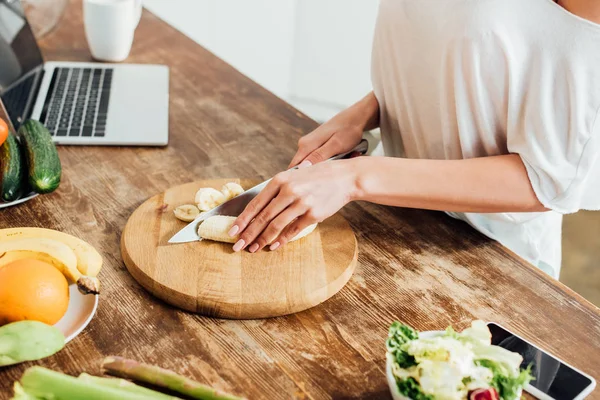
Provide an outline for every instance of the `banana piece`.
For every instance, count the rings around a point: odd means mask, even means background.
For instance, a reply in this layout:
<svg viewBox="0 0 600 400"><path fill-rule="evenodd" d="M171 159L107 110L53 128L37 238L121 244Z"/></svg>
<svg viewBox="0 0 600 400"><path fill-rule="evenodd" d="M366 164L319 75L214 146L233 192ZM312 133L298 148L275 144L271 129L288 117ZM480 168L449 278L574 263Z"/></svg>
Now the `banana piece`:
<svg viewBox="0 0 600 400"><path fill-rule="evenodd" d="M229 182L224 185L223 186L221 190L222 193L226 196L227 200L230 200L234 198L244 192L244 190L242 186L237 183L233 182Z"/></svg>
<svg viewBox="0 0 600 400"><path fill-rule="evenodd" d="M97 294L99 290L99 281L95 278L82 275L77 267L77 258L74 252L70 247L63 243L52 239L42 238L25 238L23 239L5 240L0 243L0 265L5 265L12 260L20 259L27 255L39 260L47 262L57 268L67 279L71 283L76 283L81 293L88 294L90 293Z"/></svg>
<svg viewBox="0 0 600 400"><path fill-rule="evenodd" d="M236 219L236 217L228 216L214 216L208 218L199 225L198 232L199 236L204 239L228 243L234 243L237 241L237 237L230 237L228 233ZM318 224L313 224L304 229L293 238L290 241L298 240L308 235L314 231L317 225Z"/></svg>
<svg viewBox="0 0 600 400"><path fill-rule="evenodd" d="M195 197L195 201L200 211L208 211L217 206L225 202L227 199L225 195L219 191L213 188L202 188L197 191Z"/></svg>
<svg viewBox="0 0 600 400"><path fill-rule="evenodd" d="M199 208L195 205L191 205L187 204L185 205L181 205L174 209L174 213L175 217L182 221L189 222L193 221L200 213Z"/></svg>
<svg viewBox="0 0 600 400"><path fill-rule="evenodd" d="M42 228L10 228L6 229L0 229L0 241L33 238L43 238L55 240L64 243L72 249L77 259L77 268L81 274L92 277L96 277L100 271L102 266L103 260L101 255L93 246L82 240L71 235L58 231Z"/></svg>
<svg viewBox="0 0 600 400"><path fill-rule="evenodd" d="M238 238L229 236L228 233L237 217L223 216L212 216L203 221L198 228L198 235L204 239L228 243L235 243Z"/></svg>

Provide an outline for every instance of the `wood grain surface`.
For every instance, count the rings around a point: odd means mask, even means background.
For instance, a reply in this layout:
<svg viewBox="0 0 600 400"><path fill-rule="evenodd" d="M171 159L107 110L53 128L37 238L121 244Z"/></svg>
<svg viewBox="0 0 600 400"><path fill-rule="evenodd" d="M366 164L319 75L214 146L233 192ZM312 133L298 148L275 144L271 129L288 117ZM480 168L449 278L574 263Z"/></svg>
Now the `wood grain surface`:
<svg viewBox="0 0 600 400"><path fill-rule="evenodd" d="M130 273L144 288L171 305L207 316L237 319L265 318L285 315L305 310L323 302L338 292L348 282L356 265L358 251L355 237L348 223L341 215L337 214L323 222L309 235L284 247L278 251L262 251L255 254L247 252L233 252L232 244L208 241L174 244L167 243L169 239L187 224L173 216L173 209L184 204L194 204L195 193L199 188L210 187L220 190L226 182L240 183L247 190L260 182L234 179L192 182L174 187L150 198L137 208L127 222L121 240L122 257Z"/></svg>
<svg viewBox="0 0 600 400"><path fill-rule="evenodd" d="M57 192L37 198L21 206L0 211L0 227L39 226L65 231L87 240L103 254L106 263L100 275L104 287L97 314L85 331L56 355L41 361L0 369L0 399L10 398L12 384L30 365L41 365L71 374L98 373L101 359L108 355L118 355L160 365L219 388L255 399L390 399L385 376L385 340L390 322L400 319L421 330L441 329L450 324L462 330L475 318L496 321L600 380L600 311L571 290L531 266L495 242L442 213L379 206L362 202L349 205L341 211L356 233L359 251L357 269L345 288L323 304L295 315L261 320L219 320L181 311L148 294L128 273L120 256L119 241L128 216L146 199L173 186L201 179L236 177L263 180L284 169L295 152L298 138L314 129L317 124L145 10L136 34L130 62L168 64L170 68L170 143L164 148L60 147L59 152L64 167L63 182ZM47 60L91 60L82 29L81 2L73 0L58 29L44 38L42 49ZM600 399L598 388L589 397Z"/></svg>

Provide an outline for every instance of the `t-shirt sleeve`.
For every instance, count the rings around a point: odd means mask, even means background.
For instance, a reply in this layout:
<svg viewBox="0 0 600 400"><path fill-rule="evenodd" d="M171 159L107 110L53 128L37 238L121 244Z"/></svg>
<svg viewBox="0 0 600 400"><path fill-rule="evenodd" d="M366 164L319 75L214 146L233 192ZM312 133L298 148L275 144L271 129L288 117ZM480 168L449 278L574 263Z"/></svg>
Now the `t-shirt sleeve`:
<svg viewBox="0 0 600 400"><path fill-rule="evenodd" d="M588 121L568 112L547 114L539 113L530 117L524 116L508 134L508 152L519 154L524 164L533 189L538 199L545 207L564 214L575 212L582 209L591 210L600 210L600 114L597 110Z"/></svg>

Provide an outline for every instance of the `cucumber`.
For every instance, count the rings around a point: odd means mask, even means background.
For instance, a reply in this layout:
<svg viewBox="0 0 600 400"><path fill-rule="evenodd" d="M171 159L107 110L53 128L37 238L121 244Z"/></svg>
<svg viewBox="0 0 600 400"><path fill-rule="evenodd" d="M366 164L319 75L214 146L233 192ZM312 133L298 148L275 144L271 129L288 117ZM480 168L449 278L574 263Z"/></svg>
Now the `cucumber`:
<svg viewBox="0 0 600 400"><path fill-rule="evenodd" d="M29 184L34 191L41 194L53 192L60 184L62 170L60 161L57 150L50 134L43 124L34 120L28 120L21 125L19 130L19 134L24 150L25 159L28 169L28 178Z"/></svg>
<svg viewBox="0 0 600 400"><path fill-rule="evenodd" d="M0 149L0 198L4 201L13 201L18 199L22 196L25 185L26 167L22 150L17 138L14 134L10 133Z"/></svg>

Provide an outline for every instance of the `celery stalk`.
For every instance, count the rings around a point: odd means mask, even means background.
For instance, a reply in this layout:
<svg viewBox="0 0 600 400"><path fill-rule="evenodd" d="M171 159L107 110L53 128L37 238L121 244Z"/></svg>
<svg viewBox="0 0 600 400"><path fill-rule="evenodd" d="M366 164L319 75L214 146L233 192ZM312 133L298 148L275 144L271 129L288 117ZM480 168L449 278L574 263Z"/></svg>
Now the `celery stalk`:
<svg viewBox="0 0 600 400"><path fill-rule="evenodd" d="M198 400L241 400L241 398L221 391L179 375L172 371L115 356L116 357L107 357L103 362L103 369L109 374L133 380L168 389L174 392L182 394Z"/></svg>
<svg viewBox="0 0 600 400"><path fill-rule="evenodd" d="M141 386L135 384L127 380L118 378L109 378L93 376L85 373L79 375L78 379L85 382L98 384L107 387L117 388L142 395L153 396L154 399L173 400L181 399L179 398L163 394Z"/></svg>
<svg viewBox="0 0 600 400"><path fill-rule="evenodd" d="M24 392L33 398L72 400L161 400L165 399L160 393L156 396L145 394L133 393L126 390L107 386L78 379L74 377L57 372L39 366L35 366L26 370L21 379L20 383ZM24 399L27 397L20 397Z"/></svg>

